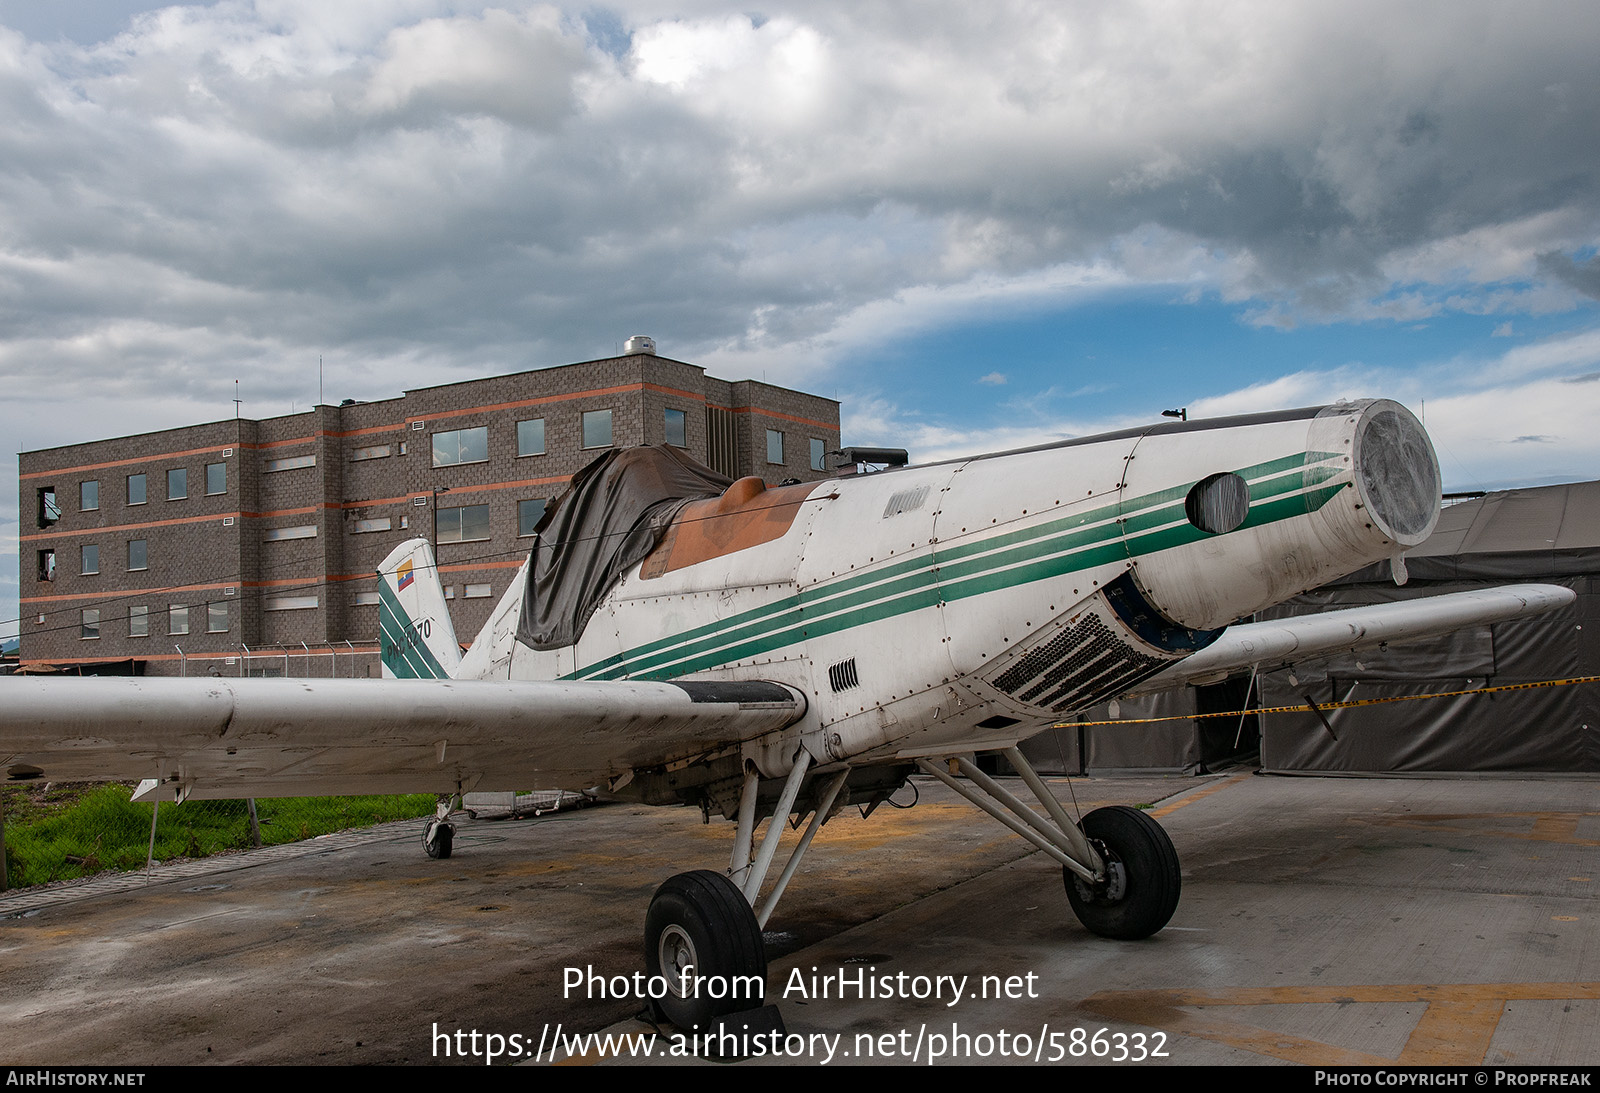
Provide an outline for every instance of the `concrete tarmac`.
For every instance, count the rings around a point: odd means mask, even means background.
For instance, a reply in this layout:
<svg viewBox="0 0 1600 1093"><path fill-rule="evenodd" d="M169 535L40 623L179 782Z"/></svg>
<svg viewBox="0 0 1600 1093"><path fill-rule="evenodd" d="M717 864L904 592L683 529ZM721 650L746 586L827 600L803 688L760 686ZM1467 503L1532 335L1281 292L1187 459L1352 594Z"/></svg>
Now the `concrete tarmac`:
<svg viewBox="0 0 1600 1093"><path fill-rule="evenodd" d="M1118 943L1091 936L1071 916L1057 866L933 781L916 778L916 808L841 815L822 832L769 927L769 994L792 1034L738 1065L793 1063L1057 1062L1593 1065L1600 1062L1599 783L1578 779L1318 779L1239 776L1052 780L1068 807L1151 802L1184 861L1184 894L1171 926L1146 942ZM341 836L62 889L0 896L1 1064L450 1063L564 1058L568 1062L634 1062L623 1045L570 1040L595 1031L642 1036L658 1062L701 1047L628 1018L642 1008L625 979L640 969L643 914L653 888L675 871L726 867L733 826L689 810L612 805L550 818L463 825L451 860L425 859L416 823Z"/></svg>

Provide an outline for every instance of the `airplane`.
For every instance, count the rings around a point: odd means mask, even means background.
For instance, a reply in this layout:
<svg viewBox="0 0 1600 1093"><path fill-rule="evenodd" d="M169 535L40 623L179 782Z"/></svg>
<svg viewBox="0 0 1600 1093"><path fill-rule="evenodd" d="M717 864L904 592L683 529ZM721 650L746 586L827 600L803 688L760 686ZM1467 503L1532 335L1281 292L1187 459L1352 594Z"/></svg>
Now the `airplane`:
<svg viewBox="0 0 1600 1093"><path fill-rule="evenodd" d="M662 883L646 911L645 964L658 1015L687 1030L753 1007L726 984L766 980L762 931L821 825L847 803L876 808L918 771L938 778L1061 863L1067 902L1088 930L1133 941L1162 930L1178 906L1182 871L1162 826L1141 811L1113 806L1070 818L1016 746L1076 712L1136 691L1550 611L1575 597L1560 586L1519 585L1258 624L1236 621L1356 569L1388 559L1401 579L1404 553L1432 533L1441 506L1438 462L1422 425L1397 402L1365 400L1281 412L1157 424L1003 453L768 488L756 477L731 482L668 446L611 451L582 470L544 515L529 558L465 655L457 641L427 540L401 543L380 566L381 680L12 679L0 715L0 754L10 779L144 779L136 800L418 792L441 795L422 841L432 857L451 854L454 808L466 792L589 787L648 804L690 804L736 822L729 870L684 872ZM975 753L1000 752L1040 802L1035 809L976 767ZM786 820L812 818L762 899Z"/></svg>

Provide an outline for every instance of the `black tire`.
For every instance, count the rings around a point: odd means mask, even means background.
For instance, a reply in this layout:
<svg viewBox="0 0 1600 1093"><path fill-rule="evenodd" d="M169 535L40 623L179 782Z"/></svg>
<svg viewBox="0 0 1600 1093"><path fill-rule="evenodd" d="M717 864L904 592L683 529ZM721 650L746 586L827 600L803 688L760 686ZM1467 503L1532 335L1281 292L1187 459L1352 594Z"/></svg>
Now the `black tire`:
<svg viewBox="0 0 1600 1093"><path fill-rule="evenodd" d="M424 832L423 845L429 858L438 859L447 859L451 857L453 846L453 824L430 821Z"/></svg>
<svg viewBox="0 0 1600 1093"><path fill-rule="evenodd" d="M763 1005L767 963L761 931L752 908L739 889L726 876L706 869L675 875L660 886L651 901L645 923L645 965L652 985L660 975L668 987L664 997L653 1001L658 1016L685 1030L709 1023L713 1018ZM692 963L693 979L686 982L684 972Z"/></svg>
<svg viewBox="0 0 1600 1093"><path fill-rule="evenodd" d="M1076 915L1085 927L1100 936L1121 940L1140 940L1162 930L1177 909L1181 888L1181 869L1176 851L1163 828L1144 812L1125 806L1110 806L1093 811L1082 820L1082 830L1107 861L1107 881L1095 886L1063 868L1066 893Z"/></svg>

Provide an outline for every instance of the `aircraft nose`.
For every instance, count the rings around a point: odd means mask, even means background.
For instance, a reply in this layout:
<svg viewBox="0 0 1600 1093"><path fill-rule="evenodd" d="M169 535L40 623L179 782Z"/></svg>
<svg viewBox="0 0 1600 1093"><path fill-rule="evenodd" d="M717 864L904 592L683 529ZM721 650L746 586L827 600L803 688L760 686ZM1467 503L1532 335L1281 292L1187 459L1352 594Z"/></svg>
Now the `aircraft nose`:
<svg viewBox="0 0 1600 1093"><path fill-rule="evenodd" d="M1367 509L1385 534L1405 549L1420 544L1432 533L1440 511L1440 474L1434 449L1424 429L1414 416L1397 404L1381 400L1364 412L1355 431L1353 459L1356 483Z"/></svg>
<svg viewBox="0 0 1600 1093"><path fill-rule="evenodd" d="M1134 512L1124 522L1136 580L1151 603L1169 619L1191 629L1208 630L1422 543L1434 531L1440 507L1438 462L1424 428L1404 406L1388 400L1365 400L1323 407L1309 418L1282 419L1205 434L1174 432L1148 437L1138 448L1129 469L1130 496L1160 496L1155 487L1162 474L1174 479L1211 469L1184 494L1184 524L1174 524L1179 541L1168 550L1150 550L1145 544L1159 542L1143 531Z"/></svg>

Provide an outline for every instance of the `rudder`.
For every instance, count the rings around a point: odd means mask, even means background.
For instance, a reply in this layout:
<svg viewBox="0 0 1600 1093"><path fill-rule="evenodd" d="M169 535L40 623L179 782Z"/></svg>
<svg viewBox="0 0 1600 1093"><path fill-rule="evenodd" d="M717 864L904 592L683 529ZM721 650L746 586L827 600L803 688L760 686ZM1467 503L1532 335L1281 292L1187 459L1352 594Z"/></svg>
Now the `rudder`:
<svg viewBox="0 0 1600 1093"><path fill-rule="evenodd" d="M437 565L429 541L419 538L400 544L379 566L380 650L384 678L453 678L461 661L461 654L438 575Z"/></svg>

